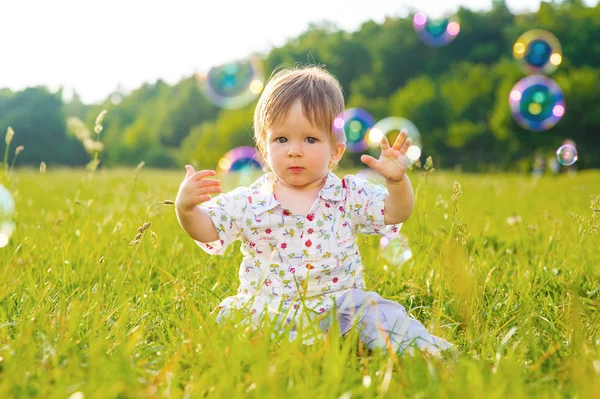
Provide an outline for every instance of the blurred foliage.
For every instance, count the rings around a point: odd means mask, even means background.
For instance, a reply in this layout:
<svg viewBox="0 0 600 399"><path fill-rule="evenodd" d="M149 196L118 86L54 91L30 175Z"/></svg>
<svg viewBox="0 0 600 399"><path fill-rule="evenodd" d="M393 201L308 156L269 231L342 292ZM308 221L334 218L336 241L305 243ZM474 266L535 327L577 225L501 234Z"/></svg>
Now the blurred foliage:
<svg viewBox="0 0 600 399"><path fill-rule="evenodd" d="M461 22L461 32L450 45L439 48L428 47L418 40L412 26L412 15L402 18L387 18L382 24L367 20L356 32L346 32L327 22L310 25L306 32L262 56L267 77L272 71L301 64L322 64L341 81L348 106L365 108L378 120L391 115L406 117L418 126L423 136L423 156L432 156L440 168L460 167L472 171L507 169L530 170L536 153L550 156L567 137L576 142L580 155L577 165L581 168L600 167L600 41L600 4L589 8L577 0L541 4L538 12L513 15L502 0L495 0L491 10L477 12L462 7L456 12ZM36 165L43 161L50 164L83 165L89 160L80 143L67 132L65 119L75 115L91 126L101 109L109 110L100 138L107 147L100 157L101 165L137 165L141 160L154 167L178 167L190 162L201 168L215 168L219 158L236 145L252 145L252 113L255 102L239 110L222 110L210 103L201 93L193 76L171 86L160 80L146 84L128 94L114 92L101 104L85 105L76 94L68 103L62 103L62 92L51 93L44 88L30 88L18 93L0 89L0 128L3 132L11 125L15 131L13 146L24 145L25 149L16 163ZM547 29L558 37L563 47L563 62L552 77L564 91L567 113L554 128L544 132L530 132L517 125L511 116L507 98L512 87L524 76L512 58L512 45L522 33L533 28ZM359 154L348 154L341 164L345 167L359 167Z"/></svg>

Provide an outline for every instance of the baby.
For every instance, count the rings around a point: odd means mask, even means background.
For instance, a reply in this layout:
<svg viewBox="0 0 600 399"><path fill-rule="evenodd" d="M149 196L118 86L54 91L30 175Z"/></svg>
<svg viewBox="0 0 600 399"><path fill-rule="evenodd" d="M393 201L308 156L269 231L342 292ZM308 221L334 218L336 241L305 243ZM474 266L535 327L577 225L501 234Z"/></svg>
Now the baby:
<svg viewBox="0 0 600 399"><path fill-rule="evenodd" d="M217 321L221 322L240 310L256 328L267 317L293 326L303 320L320 320L319 327L327 332L332 317L337 317L343 335L355 325L359 330L360 339L371 349L378 347L400 352L417 347L435 353L452 346L447 341L429 334L420 322L409 317L402 305L382 298L374 292L365 291L361 258L355 239L356 234L380 234L398 231L399 225L410 216L414 203L413 189L406 174L407 163L405 155L412 142L403 129L392 146L384 136L381 142L381 153L379 160L364 154L360 160L386 179L386 189L349 174L340 180L333 172L344 153L346 139L343 130L334 127L334 120L344 112L343 94L338 81L323 68L312 66L280 71L271 78L258 101L254 116L255 141L269 171L248 187L241 187L211 199L210 194L222 193L220 181L208 178L217 174L211 170L196 171L189 165L176 199L176 214L182 227L208 254L223 254L226 247L237 239L241 240L242 261L239 271L240 284L237 294L221 301Z"/></svg>

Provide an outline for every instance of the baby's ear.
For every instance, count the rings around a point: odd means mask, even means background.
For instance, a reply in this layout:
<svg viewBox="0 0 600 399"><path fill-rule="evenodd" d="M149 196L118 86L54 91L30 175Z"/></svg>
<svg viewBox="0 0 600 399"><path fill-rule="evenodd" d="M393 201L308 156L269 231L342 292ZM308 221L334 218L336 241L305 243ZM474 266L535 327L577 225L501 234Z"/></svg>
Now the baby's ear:
<svg viewBox="0 0 600 399"><path fill-rule="evenodd" d="M338 143L332 150L332 155L329 166L329 169L332 170L336 168L343 155L345 151L346 147L345 143Z"/></svg>
<svg viewBox="0 0 600 399"><path fill-rule="evenodd" d="M332 151L332 162L336 163L339 162L342 157L344 153L346 148L346 144L344 143L338 143Z"/></svg>

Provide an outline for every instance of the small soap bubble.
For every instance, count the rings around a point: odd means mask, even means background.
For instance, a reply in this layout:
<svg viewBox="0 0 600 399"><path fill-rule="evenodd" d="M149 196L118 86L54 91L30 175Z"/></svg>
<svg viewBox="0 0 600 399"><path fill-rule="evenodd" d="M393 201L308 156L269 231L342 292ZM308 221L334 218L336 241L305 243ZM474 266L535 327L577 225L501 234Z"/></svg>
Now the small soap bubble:
<svg viewBox="0 0 600 399"><path fill-rule="evenodd" d="M14 215L15 217L15 205L14 200L11 194L4 186L0 185L0 248L5 247L9 241L15 228Z"/></svg>
<svg viewBox="0 0 600 399"><path fill-rule="evenodd" d="M255 148L247 146L240 146L229 151L219 159L217 166L217 173L229 175L237 179L239 184L247 185L251 183L258 173L262 173L262 167L263 161L261 155Z"/></svg>
<svg viewBox="0 0 600 399"><path fill-rule="evenodd" d="M350 152L358 153L366 150L369 146L366 139L367 133L375 124L375 119L366 111L359 108L352 108L344 111L342 114L335 118L333 123L334 129L343 130L346 137L346 149Z"/></svg>
<svg viewBox="0 0 600 399"><path fill-rule="evenodd" d="M366 168L361 170L356 173L356 177L357 177L383 187L385 187L386 183L385 178L384 178L372 169L368 168Z"/></svg>
<svg viewBox="0 0 600 399"><path fill-rule="evenodd" d="M518 38L513 47L513 55L524 72L530 74L550 74L555 71L562 61L562 50L561 45L555 35L543 29L533 29L524 33Z"/></svg>
<svg viewBox="0 0 600 399"><path fill-rule="evenodd" d="M385 233L380 239L379 248L380 256L390 263L391 266L399 266L412 258L412 252L409 245L409 240L404 234L398 233Z"/></svg>
<svg viewBox="0 0 600 399"><path fill-rule="evenodd" d="M573 165L578 159L578 154L576 148L571 145L567 144L563 145L557 149L556 154L557 159L560 164L567 166Z"/></svg>
<svg viewBox="0 0 600 399"><path fill-rule="evenodd" d="M250 58L213 67L206 74L196 73L195 78L202 92L209 101L222 108L231 109L240 108L247 105L257 98L264 88L264 75L262 63L258 57L250 57Z"/></svg>
<svg viewBox="0 0 600 399"><path fill-rule="evenodd" d="M413 27L419 39L429 46L438 47L444 46L449 44L456 38L460 31L460 24L457 16L453 16L436 19L429 18L423 13L418 12L413 16Z"/></svg>
<svg viewBox="0 0 600 399"><path fill-rule="evenodd" d="M565 105L563 92L557 84L550 78L540 75L531 75L522 79L514 86L509 95L509 103L513 117L518 124L527 129L534 131L541 131L549 129L558 123L565 113Z"/></svg>

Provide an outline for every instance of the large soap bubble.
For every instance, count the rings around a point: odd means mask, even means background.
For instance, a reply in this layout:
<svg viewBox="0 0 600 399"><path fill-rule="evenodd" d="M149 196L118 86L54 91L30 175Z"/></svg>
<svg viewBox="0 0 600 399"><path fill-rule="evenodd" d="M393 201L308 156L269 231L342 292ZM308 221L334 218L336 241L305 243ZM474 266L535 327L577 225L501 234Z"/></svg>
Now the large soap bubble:
<svg viewBox="0 0 600 399"><path fill-rule="evenodd" d="M346 137L346 149L350 152L362 152L368 148L368 144L366 138L368 130L375 124L374 118L365 110L358 108L351 108L346 110L334 120L334 130L343 130Z"/></svg>
<svg viewBox="0 0 600 399"><path fill-rule="evenodd" d="M562 49L559 41L553 34L545 30L539 29L534 29L526 32L518 38L513 47L513 55L525 73L533 74L550 74L555 71L562 61Z"/></svg>
<svg viewBox="0 0 600 399"><path fill-rule="evenodd" d="M219 107L228 109L239 108L247 105L255 99L262 91L264 87L264 76L262 63L258 57L251 57L246 60L237 61L218 66L212 68L205 74L196 73L195 78L199 85L200 89L207 99Z"/></svg>
<svg viewBox="0 0 600 399"><path fill-rule="evenodd" d="M391 116L383 119L377 122L369 131L366 138L368 143L371 148L379 148L382 137L386 136L391 145L393 145L400 132L403 128L407 130L407 137L411 138L412 143L407 152L406 155L411 162L415 162L420 158L422 151L422 146L421 135L415 124L404 118Z"/></svg>
<svg viewBox="0 0 600 399"><path fill-rule="evenodd" d="M460 25L457 16L453 16L437 19L428 18L424 13L416 13L413 18L413 27L420 40L431 46L438 47L447 45L454 40L460 31Z"/></svg>
<svg viewBox="0 0 600 399"><path fill-rule="evenodd" d="M509 103L513 117L518 124L527 129L534 131L541 131L549 129L558 123L565 112L565 106L563 93L559 86L550 78L540 75L533 75L521 79L512 89L509 96Z"/></svg>

